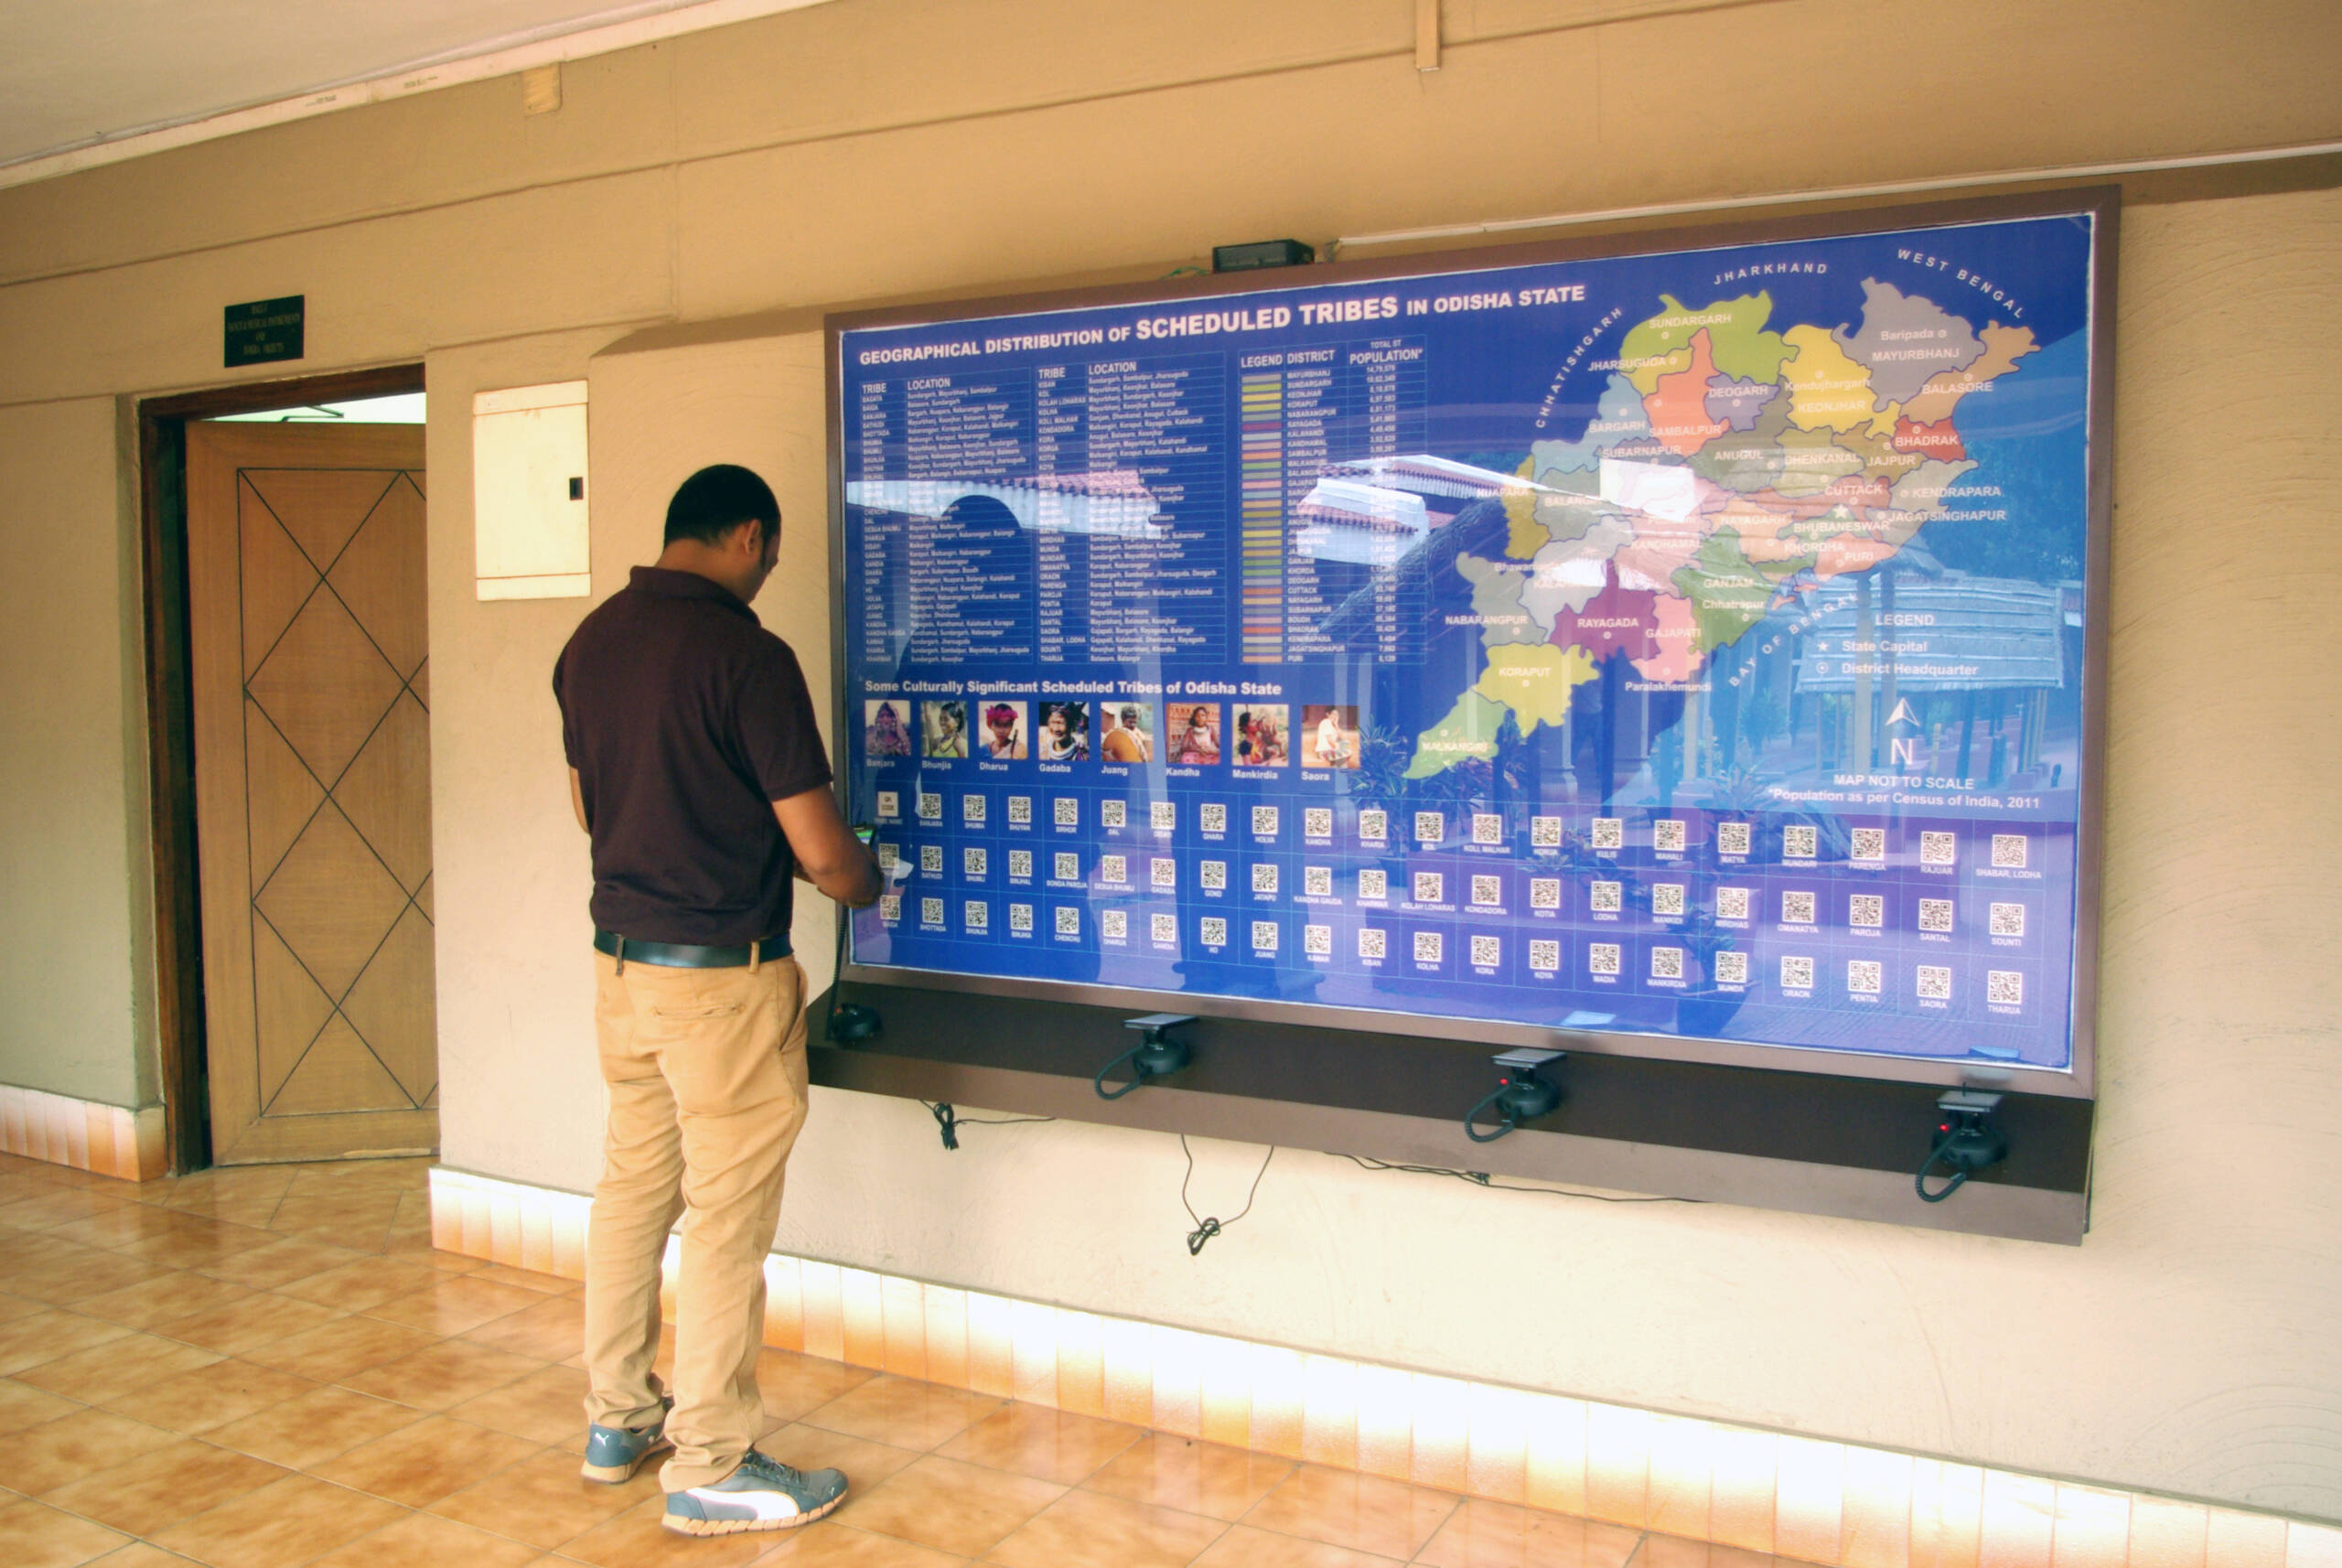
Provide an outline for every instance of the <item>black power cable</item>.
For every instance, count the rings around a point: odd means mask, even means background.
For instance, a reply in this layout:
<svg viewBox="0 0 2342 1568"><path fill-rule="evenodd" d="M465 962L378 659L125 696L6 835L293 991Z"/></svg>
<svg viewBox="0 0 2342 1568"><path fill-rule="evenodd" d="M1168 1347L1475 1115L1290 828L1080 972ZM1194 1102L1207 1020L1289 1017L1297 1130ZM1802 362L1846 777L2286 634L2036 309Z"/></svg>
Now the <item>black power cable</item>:
<svg viewBox="0 0 2342 1568"><path fill-rule="evenodd" d="M1234 1216L1224 1221L1215 1217L1199 1217L1188 1198L1188 1186L1193 1175L1194 1162L1186 1133L1181 1133L1178 1140L1187 1164L1180 1192L1182 1204L1197 1227L1187 1234L1187 1244L1192 1257L1198 1255L1209 1240L1249 1215L1262 1180L1277 1150L1275 1145L1271 1146L1253 1179L1243 1207Z"/></svg>
<svg viewBox="0 0 2342 1568"><path fill-rule="evenodd" d="M921 1102L936 1120L943 1147L948 1151L959 1150L958 1128L968 1125L999 1126L1055 1122L1057 1118L1049 1116L1024 1116L1002 1118L965 1117L959 1115L951 1102Z"/></svg>
<svg viewBox="0 0 2342 1568"><path fill-rule="evenodd" d="M1637 1197L1617 1196L1554 1187L1520 1186L1493 1180L1489 1174L1420 1165L1387 1162L1348 1154L1338 1154L1365 1170L1379 1172L1392 1172L1453 1177L1486 1189L1579 1198L1609 1204L1703 1203L1706 1200L1668 1196Z"/></svg>

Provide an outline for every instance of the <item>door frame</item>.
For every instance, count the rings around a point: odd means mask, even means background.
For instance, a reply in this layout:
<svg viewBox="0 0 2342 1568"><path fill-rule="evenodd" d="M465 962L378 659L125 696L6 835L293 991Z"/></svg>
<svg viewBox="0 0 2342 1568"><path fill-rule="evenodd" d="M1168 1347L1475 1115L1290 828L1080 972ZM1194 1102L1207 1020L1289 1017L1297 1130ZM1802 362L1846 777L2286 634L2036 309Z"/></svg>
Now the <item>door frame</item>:
<svg viewBox="0 0 2342 1568"><path fill-rule="evenodd" d="M320 403L424 392L424 366L414 363L242 384L143 399L137 403L142 590L154 930L154 1004L169 1172L179 1175L205 1168L212 1162L192 740L185 442L188 421Z"/></svg>

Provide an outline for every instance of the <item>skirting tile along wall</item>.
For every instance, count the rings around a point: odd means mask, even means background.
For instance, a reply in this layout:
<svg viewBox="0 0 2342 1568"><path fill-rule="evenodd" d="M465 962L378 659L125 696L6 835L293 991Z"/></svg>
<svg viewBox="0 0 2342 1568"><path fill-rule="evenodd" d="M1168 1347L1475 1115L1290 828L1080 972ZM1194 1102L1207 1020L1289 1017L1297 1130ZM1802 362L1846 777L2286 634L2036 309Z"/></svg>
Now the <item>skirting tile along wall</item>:
<svg viewBox="0 0 2342 1568"><path fill-rule="evenodd" d="M134 1111L13 1086L0 1085L0 1151L125 1180L141 1181L162 1176L167 1168L163 1111L159 1106Z"/></svg>
<svg viewBox="0 0 2342 1568"><path fill-rule="evenodd" d="M1875 1568L2342 1568L2342 1528L1397 1369L776 1255L768 1263L768 1346L1253 1450L1813 1563ZM587 1197L437 1168L431 1172L435 1246L534 1271L582 1278Z"/></svg>

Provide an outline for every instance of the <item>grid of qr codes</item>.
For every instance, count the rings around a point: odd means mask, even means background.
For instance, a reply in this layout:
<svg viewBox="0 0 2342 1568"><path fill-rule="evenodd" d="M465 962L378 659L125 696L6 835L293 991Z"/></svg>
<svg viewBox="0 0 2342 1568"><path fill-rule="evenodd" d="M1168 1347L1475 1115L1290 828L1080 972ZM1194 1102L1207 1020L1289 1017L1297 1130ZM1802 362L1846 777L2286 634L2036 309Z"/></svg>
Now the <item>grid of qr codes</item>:
<svg viewBox="0 0 2342 1568"><path fill-rule="evenodd" d="M2036 832L1711 818L1696 812L1607 815L1242 800L1148 800L1037 790L950 791L921 783L879 795L883 826L872 847L889 880L872 925L891 933L1118 952L1378 974L1381 987L1415 976L1535 988L1552 997L1741 997L1753 1005L2035 1020L2040 1014L2045 854Z"/></svg>

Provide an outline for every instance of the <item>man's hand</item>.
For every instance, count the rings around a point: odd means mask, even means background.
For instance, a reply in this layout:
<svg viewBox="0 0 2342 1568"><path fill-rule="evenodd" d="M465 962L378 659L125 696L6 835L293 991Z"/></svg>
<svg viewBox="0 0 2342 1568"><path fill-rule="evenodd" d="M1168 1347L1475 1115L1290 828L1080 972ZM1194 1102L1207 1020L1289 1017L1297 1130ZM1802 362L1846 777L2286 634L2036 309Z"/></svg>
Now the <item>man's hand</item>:
<svg viewBox="0 0 2342 1568"><path fill-rule="evenodd" d="M771 804L800 872L822 892L851 908L865 908L876 901L881 890L881 879L875 857L855 837L842 818L829 788L821 787Z"/></svg>

